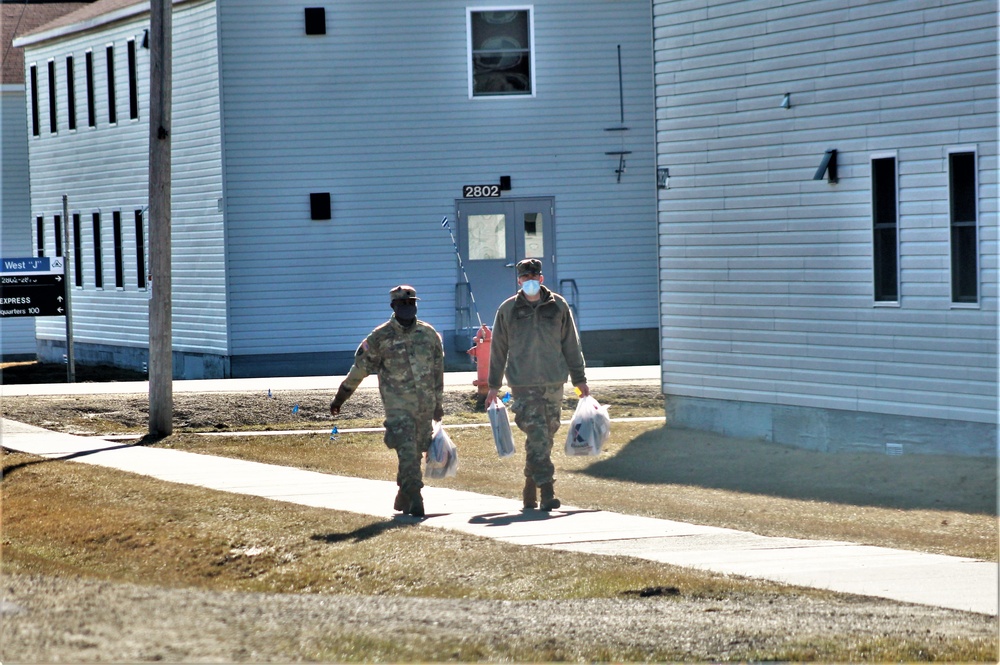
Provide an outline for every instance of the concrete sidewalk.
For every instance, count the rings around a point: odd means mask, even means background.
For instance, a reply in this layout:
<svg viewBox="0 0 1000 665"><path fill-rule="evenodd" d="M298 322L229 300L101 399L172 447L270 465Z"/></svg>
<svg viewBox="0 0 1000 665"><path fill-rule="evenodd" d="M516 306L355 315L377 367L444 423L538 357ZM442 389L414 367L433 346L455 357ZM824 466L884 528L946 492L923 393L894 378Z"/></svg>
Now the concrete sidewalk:
<svg viewBox="0 0 1000 665"><path fill-rule="evenodd" d="M733 530L563 506L554 512L523 511L519 501L427 485L423 492L428 515L421 520L424 525L455 530L517 544L596 554L630 556L687 567L805 586L993 615L998 614L998 564L991 562L837 542L765 537ZM390 510L397 489L395 483L336 476L292 468L203 455L181 451L120 444L50 431L2 418L0 425L3 447L42 456L113 468L174 482L305 505L415 522Z"/></svg>
<svg viewBox="0 0 1000 665"><path fill-rule="evenodd" d="M172 385L174 393L283 391L298 390L325 390L330 392L332 398L344 378L343 374L330 376L284 377L229 379L175 380ZM127 382L101 382L0 385L0 396L99 394L134 394L149 393L148 381L131 381ZM586 372L589 383L620 382L639 385L658 385L662 380L660 368L654 365L646 366L614 367L587 367ZM444 381L446 388L467 387L474 391L473 380L477 379L477 372L445 372ZM378 388L377 377L371 374L362 381L361 387Z"/></svg>

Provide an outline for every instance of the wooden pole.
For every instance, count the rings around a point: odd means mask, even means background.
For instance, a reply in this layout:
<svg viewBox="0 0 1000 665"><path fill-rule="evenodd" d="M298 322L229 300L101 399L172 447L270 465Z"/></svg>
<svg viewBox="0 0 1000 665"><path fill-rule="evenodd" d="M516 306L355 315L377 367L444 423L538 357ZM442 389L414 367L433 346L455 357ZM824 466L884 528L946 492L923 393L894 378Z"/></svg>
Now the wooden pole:
<svg viewBox="0 0 1000 665"><path fill-rule="evenodd" d="M171 203L171 170L172 0L150 0L150 100L149 127L149 203L151 296L149 303L149 434L158 438L170 435L172 431L172 383L173 377L172 354Z"/></svg>

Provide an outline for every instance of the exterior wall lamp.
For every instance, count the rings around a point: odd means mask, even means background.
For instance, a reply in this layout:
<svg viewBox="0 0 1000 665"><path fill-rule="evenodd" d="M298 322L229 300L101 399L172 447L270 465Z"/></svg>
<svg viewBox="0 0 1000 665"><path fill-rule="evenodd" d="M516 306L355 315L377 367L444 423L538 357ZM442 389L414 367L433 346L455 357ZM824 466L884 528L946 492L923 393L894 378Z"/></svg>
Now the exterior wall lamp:
<svg viewBox="0 0 1000 665"><path fill-rule="evenodd" d="M813 177L814 180L822 180L826 174L829 184L834 184L838 182L837 167L837 149L828 149L825 153L820 165Z"/></svg>

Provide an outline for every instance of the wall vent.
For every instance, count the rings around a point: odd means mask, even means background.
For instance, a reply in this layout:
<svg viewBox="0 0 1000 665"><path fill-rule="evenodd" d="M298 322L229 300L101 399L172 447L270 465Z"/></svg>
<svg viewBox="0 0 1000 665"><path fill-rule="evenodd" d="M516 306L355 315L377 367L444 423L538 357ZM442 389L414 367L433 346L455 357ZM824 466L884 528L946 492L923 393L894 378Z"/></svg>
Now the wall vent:
<svg viewBox="0 0 1000 665"><path fill-rule="evenodd" d="M305 9L305 31L307 35L326 35L326 25L325 8L321 7L309 7Z"/></svg>
<svg viewBox="0 0 1000 665"><path fill-rule="evenodd" d="M331 201L329 193L310 193L311 217L312 220L331 220Z"/></svg>

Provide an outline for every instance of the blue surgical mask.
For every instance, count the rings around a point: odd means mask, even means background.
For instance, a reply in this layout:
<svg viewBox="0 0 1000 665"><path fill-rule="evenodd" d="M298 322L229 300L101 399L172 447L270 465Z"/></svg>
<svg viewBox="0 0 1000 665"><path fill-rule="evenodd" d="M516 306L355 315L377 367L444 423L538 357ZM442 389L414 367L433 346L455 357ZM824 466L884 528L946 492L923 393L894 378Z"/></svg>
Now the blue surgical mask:
<svg viewBox="0 0 1000 665"><path fill-rule="evenodd" d="M521 288L525 295L530 296L535 296L540 292L540 288L541 284L539 280L528 280L522 283Z"/></svg>

